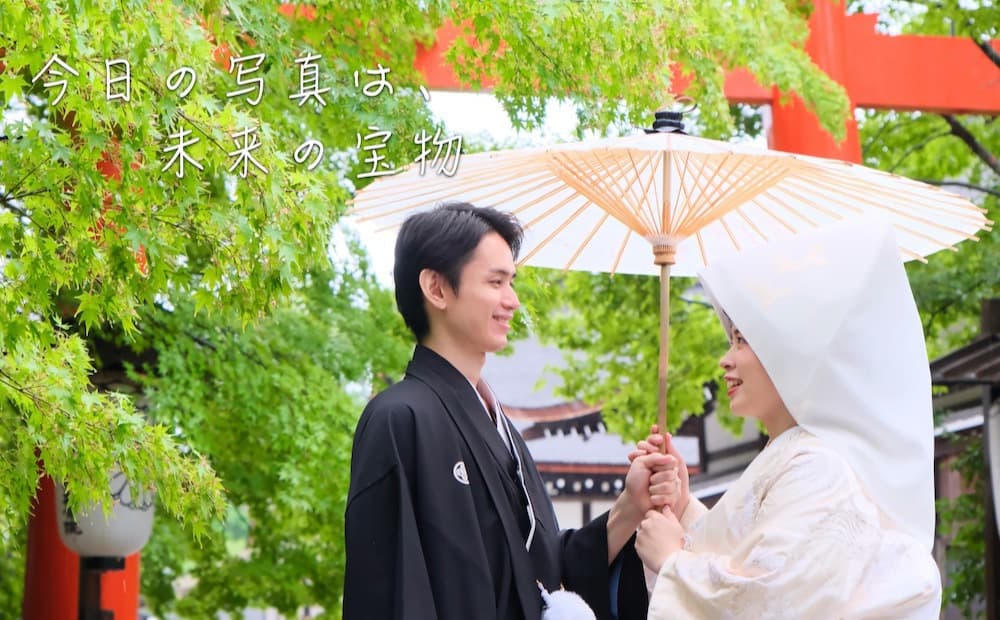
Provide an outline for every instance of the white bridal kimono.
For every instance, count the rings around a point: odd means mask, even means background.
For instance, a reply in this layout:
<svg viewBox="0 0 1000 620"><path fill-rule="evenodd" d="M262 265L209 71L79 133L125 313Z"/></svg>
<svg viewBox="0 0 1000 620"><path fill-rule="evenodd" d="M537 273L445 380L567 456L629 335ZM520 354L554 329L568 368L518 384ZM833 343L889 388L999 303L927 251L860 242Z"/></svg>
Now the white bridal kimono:
<svg viewBox="0 0 1000 620"><path fill-rule="evenodd" d="M799 426L782 433L757 457L711 511L693 499L681 522L688 528L684 550L669 556L653 584L648 620L714 619L933 619L939 616L941 591L939 571L930 554L915 539L891 524L869 497L844 459Z"/></svg>
<svg viewBox="0 0 1000 620"><path fill-rule="evenodd" d="M707 619L936 619L941 597L940 575L931 555L934 534L933 435L930 376L921 324L892 229L882 220L865 216L746 250L712 263L700 275L728 333L737 326L760 361L798 426L776 437L710 512L691 505L681 522L689 528L686 548L668 558L656 577L649 610L650 620Z"/></svg>

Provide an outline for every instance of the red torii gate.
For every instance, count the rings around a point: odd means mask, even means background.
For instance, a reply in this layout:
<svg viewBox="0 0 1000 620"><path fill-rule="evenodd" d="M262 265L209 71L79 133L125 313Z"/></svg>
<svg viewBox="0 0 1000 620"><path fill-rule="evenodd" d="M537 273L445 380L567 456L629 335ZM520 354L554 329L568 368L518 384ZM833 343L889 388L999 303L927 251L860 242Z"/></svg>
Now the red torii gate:
<svg viewBox="0 0 1000 620"><path fill-rule="evenodd" d="M1000 114L1000 71L970 39L938 36L893 36L876 33L877 14L845 14L842 1L815 0L815 7L809 23L811 33L806 49L818 66L844 87L851 102L852 116L855 107L957 114ZM780 94L775 87L761 85L744 68L726 72L725 95L733 103L772 104L772 128L768 139L771 147L780 150L860 162L861 156L856 124L850 119L846 139L838 146L796 96L788 105L782 105ZM447 25L439 30L436 42L432 47L418 50L415 65L426 76L430 89L468 91L444 60L444 53L461 33L455 25ZM680 77L674 80L674 93L683 93L691 79ZM992 47L1000 53L1000 41L993 41Z"/></svg>
<svg viewBox="0 0 1000 620"><path fill-rule="evenodd" d="M847 122L847 138L838 146L797 97L782 106L780 93L773 86L761 86L746 70L737 69L728 72L724 91L731 102L772 105L772 126L768 137L770 146L775 149L860 162L861 154L853 112L855 107L921 111L955 114L1000 114L1000 71L970 39L934 36L892 36L875 33L876 15L846 15L842 0L814 0L807 51L819 66L846 89L851 103L852 119ZM29 526L24 612L24 620L63 620L76 617L80 558L64 547L58 537L51 480L44 478ZM139 593L139 554L128 557L124 570L104 575L101 606L114 614L114 620L131 620L136 617ZM460 32L454 25L447 25L439 30L436 44L418 51L415 63L431 89L467 91L444 61L443 54ZM987 561L988 588L996 588L999 578ZM683 92L689 80L675 79L675 92ZM990 43L1000 54L1000 42Z"/></svg>
<svg viewBox="0 0 1000 620"><path fill-rule="evenodd" d="M876 32L877 14L846 14L843 0L813 0L814 9L809 21L810 35L805 48L814 62L845 89L851 104L845 140L838 145L796 95L785 105L777 87L760 85L748 71L738 68L727 72L724 89L729 102L771 106L771 124L767 138L771 148L783 151L833 158L860 163L862 156L854 114L855 107L951 114L1000 114L1000 68L969 38L906 35L902 36L883 35ZM459 82L451 69L444 61L443 55L460 32L453 24L439 30L433 47L418 50L416 65L426 77L430 88L444 90L470 90ZM1000 545L991 498L987 495L985 585L987 617L1000 617ZM676 94L682 94L691 80L675 78L672 90ZM1000 40L988 44L1000 54Z"/></svg>

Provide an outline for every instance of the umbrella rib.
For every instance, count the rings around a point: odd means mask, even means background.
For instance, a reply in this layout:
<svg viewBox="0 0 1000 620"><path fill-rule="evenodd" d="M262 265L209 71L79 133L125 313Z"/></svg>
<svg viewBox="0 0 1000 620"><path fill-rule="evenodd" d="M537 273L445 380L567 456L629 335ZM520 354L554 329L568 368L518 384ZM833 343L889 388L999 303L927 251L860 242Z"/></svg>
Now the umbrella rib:
<svg viewBox="0 0 1000 620"><path fill-rule="evenodd" d="M554 161L559 164L556 168L556 173L564 182L593 203L606 211L611 213L625 225L636 230L638 224L641 231L641 222L637 222L630 214L614 204L609 202L604 195L594 191L583 179L584 174L576 174L577 171L584 172L578 163L568 159L558 158ZM599 175L595 180L591 174L586 176L600 185ZM557 174L561 171L562 175Z"/></svg>
<svg viewBox="0 0 1000 620"><path fill-rule="evenodd" d="M394 194L401 190L429 186L454 184L455 180L450 177L439 179L429 178L422 175L410 179L404 172L372 183L358 192L358 196L378 196L385 193ZM498 170L495 164L487 167L492 162L485 162L470 169L467 165L462 167L462 181L480 178L495 178L499 176L518 177L518 170L526 166L538 169L531 161L523 158L517 161L508 163L505 167Z"/></svg>
<svg viewBox="0 0 1000 620"><path fill-rule="evenodd" d="M638 216L638 210L634 202L629 200L627 189L630 185L628 178L628 167L624 162L614 157L611 150L591 154L595 161L593 178L598 185L603 187L602 196L607 203L606 211L613 214L620 214L631 213L633 217ZM602 169L605 174L599 174ZM627 148L624 153L628 154Z"/></svg>
<svg viewBox="0 0 1000 620"><path fill-rule="evenodd" d="M660 215L659 224L656 231L669 236L674 230L674 210L679 207L673 199L673 177L674 167L678 165L678 153L673 151L669 152L663 151L660 156L661 163L660 167L662 194L659 201ZM678 190L678 199L683 188L683 178L678 169L678 174L681 184Z"/></svg>
<svg viewBox="0 0 1000 620"><path fill-rule="evenodd" d="M664 162L664 154L661 150L643 158L644 165L642 169L635 163L631 148L628 152L629 158L636 173L636 182L641 185L641 194L636 197L639 202L638 212L646 217L647 230L658 230L660 226L653 208L655 203L663 203L656 199L656 195L649 199L651 189L654 184L657 167L656 161ZM631 183L628 188L635 194L635 183ZM642 174L648 169L648 174Z"/></svg>
<svg viewBox="0 0 1000 620"><path fill-rule="evenodd" d="M631 228L626 228L626 234L624 240L619 248L614 261L612 265L610 272L613 276L616 272L619 264L629 240L631 235L633 232Z"/></svg>
<svg viewBox="0 0 1000 620"><path fill-rule="evenodd" d="M866 173L879 178L880 183L872 184L888 192L903 192L917 200L927 202L926 208L937 210L941 210L948 204L961 210L966 217L969 212L987 213L986 209L980 207L961 197L946 191L939 187L920 182L898 175L871 168L849 164L850 170L860 168ZM845 182L864 187L865 182L862 178L855 179L846 178ZM884 184L898 184L900 188L896 189ZM930 197L925 194L930 193L940 194L940 196ZM891 194L894 198L897 194Z"/></svg>
<svg viewBox="0 0 1000 620"><path fill-rule="evenodd" d="M702 195L710 197L703 200L697 200L698 208L689 210L689 225L695 229L700 229L709 221L718 216L713 213L720 204L724 204L730 198L726 191L726 187L737 187L737 182L729 177L736 176L742 162L741 156L731 153L726 153L721 156L708 156L702 166L702 172L708 165L708 159L715 160L715 165L710 175L702 173L695 178L701 183L700 191ZM737 165L726 168L726 164L735 159ZM751 167L751 173L756 175L761 173ZM750 177L752 182L754 177Z"/></svg>
<svg viewBox="0 0 1000 620"><path fill-rule="evenodd" d="M648 172L645 179L643 207L648 216L649 224L648 230L661 232L669 231L672 225L672 215L671 190L672 184L671 167L674 155L672 152L658 151L646 158ZM659 193L656 188L657 175L661 182ZM666 219L662 216L666 212Z"/></svg>
<svg viewBox="0 0 1000 620"><path fill-rule="evenodd" d="M910 257L911 260L915 259L922 263L926 264L928 262L926 258L920 254L909 249L901 246L899 246L900 252Z"/></svg>
<svg viewBox="0 0 1000 620"><path fill-rule="evenodd" d="M920 232L902 224L893 223L893 226L897 229L915 237L921 238L938 246L944 249L948 249L952 251L958 251L952 244L945 243L924 233Z"/></svg>
<svg viewBox="0 0 1000 620"><path fill-rule="evenodd" d="M689 183L694 185L697 191L697 186L702 178L700 173L704 166L695 171L697 162L703 163L699 158L695 158L695 164L691 163L692 153L686 150L681 157L677 157L677 176L679 180L677 204L674 205L676 213L679 217L671 222L671 231L682 234L687 230L686 225L692 211L691 205L695 202L697 197L693 195Z"/></svg>
<svg viewBox="0 0 1000 620"><path fill-rule="evenodd" d="M497 198L498 194L515 187L509 184L498 189L496 179L488 180L482 185L474 189L481 189L480 194L466 194L465 199L471 203L485 202L490 197L494 198L493 204L502 204L511 202L523 196L539 191L546 191L542 195L517 207L509 210L514 214L518 214L542 201L558 194L564 188L554 179L547 179L547 174L539 173L535 175L544 181L533 185L529 184L525 187L512 193L503 193L501 198ZM514 175L503 181L515 181L522 185L525 178ZM546 186L551 186L551 189L546 190ZM453 189L450 193L454 193Z"/></svg>
<svg viewBox="0 0 1000 620"><path fill-rule="evenodd" d="M876 209L890 213L909 220L927 225L934 229L951 232L965 239L972 239L974 235L941 223L911 214L898 208L885 205L875 202L871 199L857 195L851 196L860 203L869 205L872 209ZM847 208L860 212L864 209L853 208L845 204L841 196L836 196L832 195L827 197L829 200L839 202ZM947 244L937 241L939 245L946 246ZM819 183L820 186L830 186L825 183Z"/></svg>
<svg viewBox="0 0 1000 620"><path fill-rule="evenodd" d="M695 233L695 238L697 243L703 266L708 266L707 258L701 232L700 230Z"/></svg>
<svg viewBox="0 0 1000 620"><path fill-rule="evenodd" d="M766 234L762 231L759 228L743 211L740 207L738 207L732 211L739 215L750 228L756 232L761 239L766 242L769 240Z"/></svg>
<svg viewBox="0 0 1000 620"><path fill-rule="evenodd" d="M964 213L957 213L950 211L942 211L940 201L927 196L915 191L894 192L887 188L876 185L865 185L860 180L856 181L848 179L833 179L826 175L821 175L815 179L816 184L822 187L841 189L846 187L853 191L867 195L875 193L898 202L903 198L919 203L922 209L941 212L950 216L961 219L968 219L970 224L983 221L971 213L972 209L966 208ZM908 215L902 214L909 218L936 226L940 226L939 224ZM871 203L878 208L882 206L876 203ZM906 194L901 198L900 193ZM948 198L947 195L940 198Z"/></svg>
<svg viewBox="0 0 1000 620"><path fill-rule="evenodd" d="M897 202L910 201L920 204L921 208L955 218L968 220L970 224L978 225L982 222L984 210L963 198L949 193L937 187L918 183L909 179L892 175L878 175L886 178L878 178L879 183L869 182L862 178L836 178L827 173L817 176L816 181L821 185L838 187L838 184L857 192L868 194L874 192ZM894 188L884 185L890 182L896 183L898 187ZM867 168L868 172L879 172Z"/></svg>
<svg viewBox="0 0 1000 620"><path fill-rule="evenodd" d="M641 181L642 177L641 171L634 160L632 149L623 149L627 157L622 160L612 160L621 172L621 178L626 192L631 192L633 201L626 200L626 194L621 191L622 199L628 208L623 208L618 205L614 205L621 213L627 213L629 218L639 222L642 226L639 230L656 230L656 218L651 218L647 221L643 222L644 211L642 207L648 203L648 196L649 186L648 182L640 195L635 195L635 182L630 180L630 176L637 181ZM644 167L649 167L650 156L641 157L640 162L648 164Z"/></svg>
<svg viewBox="0 0 1000 620"><path fill-rule="evenodd" d="M553 174L576 193L586 198L589 202L594 203L592 193L585 191L586 183L580 179L589 175L588 170L581 167L582 163L571 160L563 153L559 152L551 153L550 166ZM597 204L600 209L603 205Z"/></svg>
<svg viewBox="0 0 1000 620"><path fill-rule="evenodd" d="M703 220L710 221L719 215L714 213L715 208L724 198L728 177L735 173L731 168L727 171L723 168L732 157L731 153L727 153L718 158L710 156L701 161L701 166L692 176L692 183L697 191L696 194L689 191L684 220L677 228L686 233L693 230L699 230L706 224ZM715 165L711 174L705 173L709 158L714 159ZM732 182L727 183L731 186Z"/></svg>
<svg viewBox="0 0 1000 620"><path fill-rule="evenodd" d="M737 251L742 251L741 245L739 244L738 240L732 231L729 225L725 220L724 217L720 217L718 220L726 232L731 242Z"/></svg>
<svg viewBox="0 0 1000 620"><path fill-rule="evenodd" d="M811 179L801 179L803 185L809 184L808 188L799 187L798 184L788 183L779 188L781 192L788 195L797 202L828 214L837 219L843 219L844 215L835 213L828 208L820 205L809 193L814 188ZM845 194L828 194L823 196L824 200L836 207L857 214L863 213L865 209L845 200ZM869 204L869 200L861 197L857 197L852 194L850 198L856 198L861 202Z"/></svg>
<svg viewBox="0 0 1000 620"><path fill-rule="evenodd" d="M719 205L725 203L728 199L725 189L726 185L733 187L737 185L735 181L728 178L736 174L738 166L731 167L726 171L725 165L735 157L740 157L730 153L726 153L719 157L711 157L717 162L712 174L702 174L695 178L701 181L701 194L714 197L697 201L698 207L689 211L690 229L700 229L710 221L721 215L714 213ZM737 158L737 165L742 161ZM702 167L707 166L707 161ZM756 174L756 170L750 169Z"/></svg>
<svg viewBox="0 0 1000 620"><path fill-rule="evenodd" d="M872 202L863 198L857 197L858 200L874 209L881 209L895 215L900 215L907 219L919 221L928 224L935 230L948 230L966 239L979 239L975 235L955 230L946 226L911 216L896 209ZM953 246L936 238L908 227L901 223L893 222L894 227L909 234L923 239L941 248L955 249ZM859 214L864 213L865 210L846 203L842 196L829 196L828 199L844 208ZM803 199L803 202L819 209L809 201ZM841 220L842 216L834 216ZM795 194L789 191L788 193Z"/></svg>
<svg viewBox="0 0 1000 620"><path fill-rule="evenodd" d="M796 234L798 230L789 224L783 219L772 212L772 210L765 206L759 203L754 204L765 213L784 227L791 233Z"/></svg>
<svg viewBox="0 0 1000 620"><path fill-rule="evenodd" d="M564 272L569 270L576 261L582 252L591 241L598 231L611 216L609 213L605 212L601 219L599 221L592 229L585 239L580 244L572 255L564 268Z"/></svg>
<svg viewBox="0 0 1000 620"><path fill-rule="evenodd" d="M536 198L525 202L519 206L509 209L511 213L517 215L533 207L540 205L546 200L558 194L566 188L558 183L551 182L552 188ZM507 202L511 200L538 190L539 186L527 188L510 196L505 197L501 202ZM575 194L570 194L559 202L556 208L561 207L578 196ZM536 222L546 216L544 215L535 219ZM546 215L552 213L551 208Z"/></svg>
<svg viewBox="0 0 1000 620"><path fill-rule="evenodd" d="M773 203L785 211L789 214L798 218L807 224L815 228L820 226L818 223L806 215L801 209L797 209L777 194L774 187L772 189L762 193L749 202L757 206L761 205L762 201ZM841 219L840 215L815 203L814 202L804 203L804 206L820 211L837 220Z"/></svg>
<svg viewBox="0 0 1000 620"><path fill-rule="evenodd" d="M697 195L688 194L684 217L677 229L683 233L702 228L701 221L703 217L707 218L714 208L724 197L724 192L719 191L720 187L724 185L729 175L733 174L733 170L723 174L723 167L730 159L732 155L728 153L720 157L707 157L701 160L701 164L696 174L692 176L692 183L696 184L698 191ZM710 158L717 162L710 175L704 172Z"/></svg>
<svg viewBox="0 0 1000 620"><path fill-rule="evenodd" d="M733 170L725 171L725 165L733 156L732 152L721 154L710 154L704 157L695 157L696 164L688 164L692 170L690 186L687 188L684 220L677 226L678 232L686 237L693 231L698 230L718 216L716 207L727 199L726 190L728 176L733 174Z"/></svg>
<svg viewBox="0 0 1000 620"><path fill-rule="evenodd" d="M524 264L536 254L556 236L585 211L589 203L588 203L578 209L564 221L559 224L547 237L536 245L520 262Z"/></svg>
<svg viewBox="0 0 1000 620"><path fill-rule="evenodd" d="M407 204L401 207L381 211L375 214L367 215L362 214L379 209L383 209L385 205L375 205L354 209L352 213L363 216L357 220L362 222L394 215L410 211L414 201L425 200L432 202L444 196L455 193L455 186L449 187L447 183L438 183L421 192L408 194L405 198L388 201L389 204L398 203L405 200ZM498 179L495 174L491 179L484 175L482 182L469 185L463 185L464 190L468 192L470 202L474 202L486 196L496 193L496 185L508 181L524 182L526 177L511 173ZM533 191L529 189L515 194L514 197ZM544 178L539 172L532 176ZM378 200L378 196L374 196L369 199L373 201ZM473 194L478 190L483 190L482 194ZM527 180L531 180L531 176Z"/></svg>
<svg viewBox="0 0 1000 620"><path fill-rule="evenodd" d="M759 209L768 215L774 220L786 228L790 233L795 234L799 232L796 229L783 219L777 216L767 205L763 205L754 198L753 198L743 204L752 204ZM759 230L758 234L767 239Z"/></svg>
<svg viewBox="0 0 1000 620"><path fill-rule="evenodd" d="M741 174L740 168L748 167L748 172L742 172L744 179L748 179L743 188L722 196L714 205L716 213L704 212L699 214L699 218L693 223L699 228L746 203L753 202L760 196L776 185L791 172L784 163L775 158L763 165L755 165L743 158L736 163L745 165L731 167L729 175ZM736 186L737 182L733 180L730 185ZM773 214L768 214L782 221ZM782 222L784 226L789 227L786 223Z"/></svg>
<svg viewBox="0 0 1000 620"><path fill-rule="evenodd" d="M399 228L401 227L403 222L399 221L394 222L375 229L374 233L379 234L384 233L384 232Z"/></svg>
<svg viewBox="0 0 1000 620"><path fill-rule="evenodd" d="M550 208L523 225L523 228L528 229L532 228L541 221L547 218L561 209L577 197L576 195L572 194L567 196ZM590 204L589 200L581 206L581 209L586 209ZM521 209L526 209L535 204L531 203L518 208Z"/></svg>

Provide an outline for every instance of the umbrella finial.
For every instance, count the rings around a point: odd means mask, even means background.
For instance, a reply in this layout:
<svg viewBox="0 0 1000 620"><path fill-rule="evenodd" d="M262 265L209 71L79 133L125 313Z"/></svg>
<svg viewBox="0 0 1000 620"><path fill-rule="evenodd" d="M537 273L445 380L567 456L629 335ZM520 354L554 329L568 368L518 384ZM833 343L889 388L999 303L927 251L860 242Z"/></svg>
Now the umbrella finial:
<svg viewBox="0 0 1000 620"><path fill-rule="evenodd" d="M643 129L646 134L658 133L678 133L685 134L683 122L683 113L665 110L660 110L655 112L653 125L651 129Z"/></svg>
<svg viewBox="0 0 1000 620"><path fill-rule="evenodd" d="M694 110L697 106L691 98L685 96L677 99L677 103L683 103L690 104L685 109L678 111L673 111L664 106L654 112L654 121L651 129L642 129L646 134L659 133L679 133L687 136L687 132L684 130L683 117L684 113Z"/></svg>

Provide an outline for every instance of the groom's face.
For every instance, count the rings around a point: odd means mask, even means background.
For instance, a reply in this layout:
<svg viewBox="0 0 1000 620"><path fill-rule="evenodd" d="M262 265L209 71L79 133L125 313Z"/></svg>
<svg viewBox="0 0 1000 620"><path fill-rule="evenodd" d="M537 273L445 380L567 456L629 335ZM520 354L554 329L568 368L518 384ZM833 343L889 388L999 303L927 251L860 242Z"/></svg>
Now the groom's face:
<svg viewBox="0 0 1000 620"><path fill-rule="evenodd" d="M492 232L482 238L469 261L462 270L457 291L446 285L444 291L446 303L441 327L449 332L454 341L474 352L494 352L505 348L513 316L520 304L513 286L516 270L511 249L499 234Z"/></svg>

